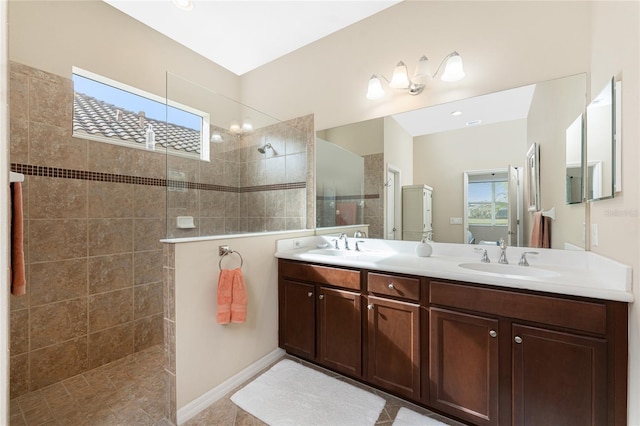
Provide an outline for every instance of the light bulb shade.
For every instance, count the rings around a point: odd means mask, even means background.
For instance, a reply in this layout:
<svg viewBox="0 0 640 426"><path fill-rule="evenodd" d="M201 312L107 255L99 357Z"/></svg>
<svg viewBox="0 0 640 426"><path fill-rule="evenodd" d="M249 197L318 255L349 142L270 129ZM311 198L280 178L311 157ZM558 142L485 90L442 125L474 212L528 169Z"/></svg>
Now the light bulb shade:
<svg viewBox="0 0 640 426"><path fill-rule="evenodd" d="M368 84L368 88L366 98L372 100L382 98L384 95L384 91L382 87L381 83L379 79L375 74L370 79Z"/></svg>
<svg viewBox="0 0 640 426"><path fill-rule="evenodd" d="M412 79L411 80L413 83L418 84L425 85L429 83L432 78L429 68L429 62L427 57L423 55L420 59L417 65Z"/></svg>
<svg viewBox="0 0 640 426"><path fill-rule="evenodd" d="M253 126L251 121L248 118L244 120L242 124L242 131L245 132L249 132L253 131Z"/></svg>
<svg viewBox="0 0 640 426"><path fill-rule="evenodd" d="M392 78L389 84L392 88L400 89L404 89L408 88L410 83L407 69L406 65L402 61L397 64L394 70Z"/></svg>
<svg viewBox="0 0 640 426"><path fill-rule="evenodd" d="M230 124L229 131L234 134L240 133L241 129L241 128L237 121L233 120L232 120Z"/></svg>
<svg viewBox="0 0 640 426"><path fill-rule="evenodd" d="M462 60L460 56L457 52L453 52L448 59L446 63L445 69L441 77L441 81L451 82L460 80L465 77L465 73L463 69Z"/></svg>

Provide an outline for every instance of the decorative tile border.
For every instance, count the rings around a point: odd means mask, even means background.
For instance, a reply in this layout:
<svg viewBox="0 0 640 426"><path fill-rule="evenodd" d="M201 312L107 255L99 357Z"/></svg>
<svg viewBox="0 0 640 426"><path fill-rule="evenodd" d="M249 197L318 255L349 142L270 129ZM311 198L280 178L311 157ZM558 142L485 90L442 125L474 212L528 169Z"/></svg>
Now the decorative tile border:
<svg viewBox="0 0 640 426"><path fill-rule="evenodd" d="M318 196L316 200L323 201L332 201L351 200L374 199L379 199L381 195L377 194L366 194L362 195L355 195L333 196L335 197L327 196Z"/></svg>
<svg viewBox="0 0 640 426"><path fill-rule="evenodd" d="M173 189L192 189L239 193L282 190L293 189L303 189L307 187L306 182L300 182L266 185L243 187L234 187L194 182L162 179L98 172L94 172L33 165L12 163L11 166L11 171L31 176L86 180L94 181L123 183L132 184L167 187Z"/></svg>

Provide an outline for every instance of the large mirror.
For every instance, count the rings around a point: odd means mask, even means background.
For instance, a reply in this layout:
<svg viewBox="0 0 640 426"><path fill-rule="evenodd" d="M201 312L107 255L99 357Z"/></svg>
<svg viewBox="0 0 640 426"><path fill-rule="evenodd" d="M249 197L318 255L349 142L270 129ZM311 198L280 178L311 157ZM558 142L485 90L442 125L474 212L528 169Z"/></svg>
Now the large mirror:
<svg viewBox="0 0 640 426"><path fill-rule="evenodd" d="M545 212L553 211L551 248L584 249L585 204L566 204L566 131L580 114L584 113L586 102L586 74L580 74L464 100L366 121L318 131L316 136L358 155L364 159L364 189L362 211L363 222L369 225L370 236L378 238L401 238L401 232L389 233L387 228L403 226L397 221L401 214L394 214L396 223L387 223L388 212L402 212L400 197L388 197L389 190L395 193L404 186L423 184L433 188L432 203L433 238L436 242L491 244L500 239L522 246L529 246L533 214L524 206L529 196L527 185L523 182L528 150L534 143L538 145L540 166L539 209ZM317 179L321 181L322 158L317 156ZM398 199L399 208L385 205L388 199ZM330 209L318 209L317 214L336 214ZM509 182L515 182L514 192ZM316 223L321 223L326 219L319 218Z"/></svg>
<svg viewBox="0 0 640 426"><path fill-rule="evenodd" d="M614 197L615 173L615 136L614 132L615 114L614 101L615 103L614 80L613 77L591 102L587 108L587 199L591 201Z"/></svg>
<svg viewBox="0 0 640 426"><path fill-rule="evenodd" d="M566 148L565 152L566 166L566 203L569 204L581 203L583 201L584 181L583 176L584 170L583 166L584 148L584 114L580 114L566 130Z"/></svg>

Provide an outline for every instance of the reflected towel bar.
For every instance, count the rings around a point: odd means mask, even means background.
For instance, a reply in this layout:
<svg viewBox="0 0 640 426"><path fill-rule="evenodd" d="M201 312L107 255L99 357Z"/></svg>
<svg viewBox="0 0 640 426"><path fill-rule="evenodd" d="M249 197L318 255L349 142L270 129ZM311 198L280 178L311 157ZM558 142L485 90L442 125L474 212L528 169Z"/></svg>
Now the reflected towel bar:
<svg viewBox="0 0 640 426"><path fill-rule="evenodd" d="M552 218L550 219L555 220L556 216L556 212L555 207L554 207L550 209L542 212L542 216Z"/></svg>

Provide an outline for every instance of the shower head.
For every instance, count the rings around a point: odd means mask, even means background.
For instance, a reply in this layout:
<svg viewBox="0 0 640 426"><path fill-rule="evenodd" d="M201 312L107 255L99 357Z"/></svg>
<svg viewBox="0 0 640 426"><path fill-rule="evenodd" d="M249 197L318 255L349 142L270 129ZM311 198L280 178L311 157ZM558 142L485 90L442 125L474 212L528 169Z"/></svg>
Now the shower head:
<svg viewBox="0 0 640 426"><path fill-rule="evenodd" d="M272 146L269 142L261 147L258 148L258 150L261 154L265 154L267 149L269 149L273 150L275 156L276 153L275 148L274 150Z"/></svg>

